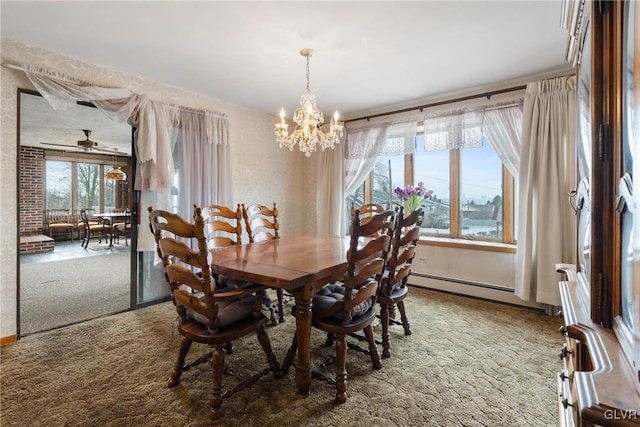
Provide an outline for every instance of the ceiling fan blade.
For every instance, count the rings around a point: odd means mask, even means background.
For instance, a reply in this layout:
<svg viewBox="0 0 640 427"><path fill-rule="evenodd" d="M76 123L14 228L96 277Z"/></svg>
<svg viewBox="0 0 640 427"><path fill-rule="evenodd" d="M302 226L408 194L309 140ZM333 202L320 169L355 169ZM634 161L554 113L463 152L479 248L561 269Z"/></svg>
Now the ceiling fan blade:
<svg viewBox="0 0 640 427"><path fill-rule="evenodd" d="M103 149L92 149L91 152L96 153L105 153L112 154L123 155L123 153L119 151L115 150Z"/></svg>
<svg viewBox="0 0 640 427"><path fill-rule="evenodd" d="M49 143L44 142L40 142L41 145L59 146L64 147L71 147L76 148L76 146L68 144Z"/></svg>

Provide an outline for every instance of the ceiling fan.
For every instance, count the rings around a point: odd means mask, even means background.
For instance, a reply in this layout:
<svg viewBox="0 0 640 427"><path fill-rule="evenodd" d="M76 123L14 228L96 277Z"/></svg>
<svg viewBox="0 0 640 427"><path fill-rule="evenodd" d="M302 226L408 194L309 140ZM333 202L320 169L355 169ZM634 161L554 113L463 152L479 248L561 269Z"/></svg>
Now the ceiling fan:
<svg viewBox="0 0 640 427"><path fill-rule="evenodd" d="M111 147L101 146L96 142L90 139L91 130L83 129L86 139L77 141L77 146L67 144L51 143L41 142L41 144L46 145L66 147L70 147L75 148L80 151L101 153L114 154L120 154L117 148Z"/></svg>

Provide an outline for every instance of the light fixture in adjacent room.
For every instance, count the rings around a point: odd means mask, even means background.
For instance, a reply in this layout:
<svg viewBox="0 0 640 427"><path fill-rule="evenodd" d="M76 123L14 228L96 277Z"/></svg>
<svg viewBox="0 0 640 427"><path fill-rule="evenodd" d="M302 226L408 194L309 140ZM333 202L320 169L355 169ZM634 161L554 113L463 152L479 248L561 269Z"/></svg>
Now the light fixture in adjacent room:
<svg viewBox="0 0 640 427"><path fill-rule="evenodd" d="M316 96L310 91L309 74L309 60L313 53L312 49L305 48L300 51L301 55L306 58L306 91L300 98L300 104L293 117L296 127L292 133L288 134L288 125L285 121L285 112L283 108L280 113L281 121L275 125L275 135L280 147L287 147L292 151L296 144L300 149L308 158L318 145L323 150L329 148L333 149L337 143L339 143L343 133L343 125L338 121L339 117L337 110L331 121L328 134L322 131L321 126L324 122L323 114L316 106Z"/></svg>
<svg viewBox="0 0 640 427"><path fill-rule="evenodd" d="M107 180L120 181L126 181L127 177L126 173L122 170L120 166L116 165L114 165L111 169L107 171L106 176Z"/></svg>

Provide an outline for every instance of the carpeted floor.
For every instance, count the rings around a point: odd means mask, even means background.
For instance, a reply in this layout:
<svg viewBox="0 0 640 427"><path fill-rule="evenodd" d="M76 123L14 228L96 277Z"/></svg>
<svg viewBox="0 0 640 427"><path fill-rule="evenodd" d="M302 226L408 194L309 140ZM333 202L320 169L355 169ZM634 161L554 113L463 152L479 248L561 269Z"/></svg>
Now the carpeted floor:
<svg viewBox="0 0 640 427"><path fill-rule="evenodd" d="M56 261L22 264L20 268L20 331L22 335L47 330L122 311L130 307L130 252L120 252L109 254Z"/></svg>
<svg viewBox="0 0 640 427"><path fill-rule="evenodd" d="M241 391L223 402L224 417L218 425L263 426L554 426L558 424L555 378L562 364L556 354L563 341L557 331L560 321L536 311L414 287L406 301L414 335L404 336L399 325L392 328L393 358L383 360L384 368L373 371L368 356L349 350L347 358L349 400L341 406L333 403L334 389L327 384L313 380L311 393L307 398L296 395L293 371L283 379L263 378L250 389ZM210 370L206 364L185 373L179 386L169 389L164 386L178 347L178 339L170 333L175 311L170 302L102 318L45 333L32 335L1 349L1 401L0 424L4 426L209 426ZM250 336L234 343L235 353L226 358L231 365L247 375L266 365L255 336ZM280 362L289 345L295 322L289 316L286 322L266 329ZM323 345L325 336L314 329L312 336L312 357L315 364L333 349ZM195 344L191 351L197 354L206 349Z"/></svg>

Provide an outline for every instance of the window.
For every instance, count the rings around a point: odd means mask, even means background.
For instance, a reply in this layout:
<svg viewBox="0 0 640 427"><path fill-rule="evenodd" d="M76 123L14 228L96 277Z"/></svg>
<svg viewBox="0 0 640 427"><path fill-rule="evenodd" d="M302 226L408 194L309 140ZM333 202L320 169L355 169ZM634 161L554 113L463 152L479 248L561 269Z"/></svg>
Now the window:
<svg viewBox="0 0 640 427"><path fill-rule="evenodd" d="M492 241L515 244L514 233L515 186L513 178L506 169L489 143L486 136L482 136L471 148L461 148L425 150L425 135L420 133L415 136L416 149L414 154L379 157L369 177L359 189L347 198L347 210L351 205L351 200L356 205L367 203L375 203L387 206L390 195L393 203L399 203L398 197L393 192L393 188L406 185L416 185L422 181L433 193L432 199L425 202L426 213L422 228L423 235L459 239Z"/></svg>
<svg viewBox="0 0 640 427"><path fill-rule="evenodd" d="M72 166L71 162L63 161L46 161L46 209L71 209L72 203Z"/></svg>
<svg viewBox="0 0 640 427"><path fill-rule="evenodd" d="M459 235L466 238L484 237L502 240L502 196L503 192L502 183L502 163L486 140L481 147L460 149L460 210Z"/></svg>
<svg viewBox="0 0 640 427"><path fill-rule="evenodd" d="M423 135L416 136L418 148L414 157L413 178L413 184L420 182L424 182L427 188L433 191L432 200L427 201L425 216L422 227L425 233L436 235L450 235L451 215L451 202L450 192L451 188L450 169L450 150L445 150L425 151L423 148Z"/></svg>
<svg viewBox="0 0 640 427"><path fill-rule="evenodd" d="M78 203L77 205L79 209L93 209L97 212L102 210L100 207L100 186L101 180L99 179L100 175L100 166L96 164L80 163L76 164L77 170L77 197Z"/></svg>
<svg viewBox="0 0 640 427"><path fill-rule="evenodd" d="M372 185L371 203L378 204L385 206L391 206L393 199L393 189L399 186L404 186L404 156L381 156L377 161L371 174Z"/></svg>
<svg viewBox="0 0 640 427"><path fill-rule="evenodd" d="M128 206L128 183L108 180L106 174L113 164L100 159L91 163L83 161L64 160L59 156L46 158L45 162L46 198L45 202L47 209L67 209L71 212L75 212L81 209L92 209L96 212L110 211L117 207Z"/></svg>
<svg viewBox="0 0 640 427"><path fill-rule="evenodd" d="M620 216L619 221L620 285L620 297L618 315L619 330L626 344L625 348L628 358L637 363L640 358L640 346L634 350L638 353L632 355L634 326L640 324L636 318L638 314L634 309L634 280L639 280L634 272L634 238L638 234L633 230L637 226L637 178L633 172L638 170L637 161L633 154L638 152L637 128L634 133L634 126L639 126L637 106L640 102L636 98L638 89L634 87L634 64L637 68L635 53L637 47L634 42L634 32L638 29L634 27L635 9L635 2L629 2L624 9L624 30L622 58L622 107L623 111L621 123L620 159L619 170L616 175L618 181L617 210Z"/></svg>
<svg viewBox="0 0 640 427"><path fill-rule="evenodd" d="M434 198L425 204L427 211L423 225L425 234L475 240L487 240L514 243L512 226L514 194L513 179L503 166L500 160L484 136L480 147L458 148L443 150L427 151L423 149L422 135L417 135L418 144L413 166L413 183L424 182L426 187L434 191ZM505 222L509 228L508 233L504 233Z"/></svg>

